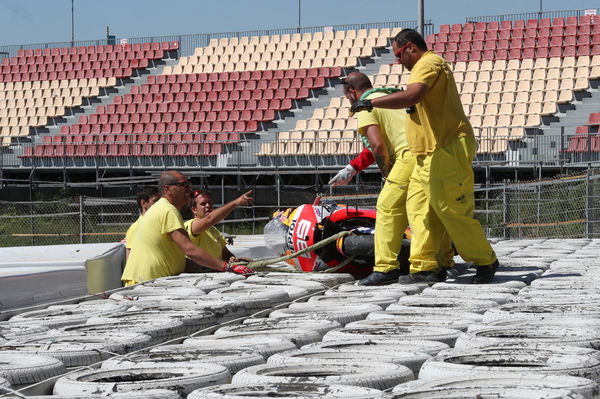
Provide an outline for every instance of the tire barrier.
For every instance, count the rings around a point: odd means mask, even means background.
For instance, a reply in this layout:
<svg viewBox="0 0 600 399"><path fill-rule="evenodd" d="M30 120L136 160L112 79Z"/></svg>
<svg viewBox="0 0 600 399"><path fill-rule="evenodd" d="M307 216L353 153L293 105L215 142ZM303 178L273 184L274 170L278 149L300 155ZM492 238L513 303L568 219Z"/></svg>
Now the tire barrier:
<svg viewBox="0 0 600 399"><path fill-rule="evenodd" d="M154 368L134 367L126 369L96 370L86 370L68 374L58 379L54 386L54 394L65 395L107 394L114 392L127 392L145 390L155 388L168 389L176 391L180 394L187 394L196 389L207 386L228 383L231 379L230 374L226 367L207 363L202 366L188 367L173 367L166 370L162 368Z"/></svg>
<svg viewBox="0 0 600 399"><path fill-rule="evenodd" d="M287 383L269 383L267 384L260 383L256 384L231 384L204 388L194 391L188 395L187 399L209 399L274 398L301 399L317 398L330 399L371 399L390 398L387 394L375 389L354 386L338 385Z"/></svg>
<svg viewBox="0 0 600 399"><path fill-rule="evenodd" d="M343 351L362 351L370 353L388 353L392 351L398 351L415 352L427 354L431 356L435 355L441 351L450 348L450 346L441 342L436 341L416 340L390 340L348 339L338 340L324 341L319 343L315 343L304 346L300 349L333 349Z"/></svg>
<svg viewBox="0 0 600 399"><path fill-rule="evenodd" d="M226 367L232 375L238 371L247 367L265 363L264 357L257 352L239 349L204 349L181 345L166 345L154 348L148 352L131 355L124 357L116 357L103 362L101 368L106 369L138 367L161 368L168 369L172 367L194 367L199 364L211 363L220 365Z"/></svg>
<svg viewBox="0 0 600 399"><path fill-rule="evenodd" d="M29 355L19 352L0 352L0 377L9 382L14 390L25 385L37 383L49 378L60 375L66 372L64 364L59 360L49 356Z"/></svg>
<svg viewBox="0 0 600 399"><path fill-rule="evenodd" d="M345 362L323 362L319 364L315 363L297 364L269 364L253 366L240 371L233 377L232 382L237 384L284 383L294 382L299 383L319 383L332 384L353 385L383 390L391 388L403 382L414 380L413 372L408 368L397 364L368 362L353 363Z"/></svg>
<svg viewBox="0 0 600 399"><path fill-rule="evenodd" d="M422 365L426 360L432 358L428 354L416 352L391 351L387 353L381 352L374 352L355 350L356 351L333 349L311 348L302 348L302 349L283 352L278 353L271 356L267 359L267 364L307 363L320 363L323 361L335 361L355 363L366 362L379 362L399 364L408 367L417 376Z"/></svg>
<svg viewBox="0 0 600 399"><path fill-rule="evenodd" d="M599 393L598 385L593 381L585 378L575 377L564 375L557 376L523 372L519 374L501 373L496 373L495 375L483 374L472 374L467 376L442 377L434 379L421 379L398 385L393 389L392 393L396 395L407 395L413 392L418 391L443 390L448 389L447 395L455 389L488 388L504 389L509 388L520 388L542 390L566 390L572 393L578 394L585 398L596 398ZM530 396L516 396L519 397L532 397ZM472 395L465 397L478 397ZM406 396L396 396L401 398Z"/></svg>
<svg viewBox="0 0 600 399"><path fill-rule="evenodd" d="M378 328L380 327L363 327L352 328L348 327L328 332L323 338L323 341L351 339L373 339L382 340L386 339L397 340L413 340L417 339L437 341L453 346L458 337L462 334L461 331L447 328L422 326L393 326Z"/></svg>
<svg viewBox="0 0 600 399"><path fill-rule="evenodd" d="M592 349L587 352L574 350L570 351L563 348L544 347L540 346L534 347L519 346L515 347L490 347L482 349L454 349L441 352L424 363L420 371L420 378L427 379L443 378L449 376L470 376L476 374L519 373L528 372L552 375L568 375L586 378L600 382L600 358Z"/></svg>

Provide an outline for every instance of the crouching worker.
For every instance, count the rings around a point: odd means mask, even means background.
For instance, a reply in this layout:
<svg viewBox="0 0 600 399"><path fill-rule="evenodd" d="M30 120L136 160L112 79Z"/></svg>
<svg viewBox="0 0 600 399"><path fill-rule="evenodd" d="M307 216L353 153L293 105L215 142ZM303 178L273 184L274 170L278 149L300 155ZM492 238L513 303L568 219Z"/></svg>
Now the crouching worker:
<svg viewBox="0 0 600 399"><path fill-rule="evenodd" d="M236 199L216 209L214 207L214 203L211 193L205 190L195 190L190 203L190 208L195 218L184 222L185 228L192 242L197 246L205 251L213 257L229 262L251 261L251 259L237 257L226 247L227 241L218 230L215 225L223 220L236 208L240 206L247 206L252 205L253 201L250 190ZM203 264L199 264L189 258L186 267L186 272L195 272L210 271L202 268ZM233 265L234 268L242 269L247 267L239 265ZM250 269L249 273L253 273Z"/></svg>
<svg viewBox="0 0 600 399"><path fill-rule="evenodd" d="M127 264L121 278L126 287L134 284L153 279L180 274L185 270L186 256L197 263L218 271L228 271L245 275L253 272L247 267L237 267L228 262L215 258L202 249L193 244L185 230L180 210L188 206L191 195L191 184L184 175L176 171L167 171L159 177L159 189L161 197L146 213L140 222Z"/></svg>

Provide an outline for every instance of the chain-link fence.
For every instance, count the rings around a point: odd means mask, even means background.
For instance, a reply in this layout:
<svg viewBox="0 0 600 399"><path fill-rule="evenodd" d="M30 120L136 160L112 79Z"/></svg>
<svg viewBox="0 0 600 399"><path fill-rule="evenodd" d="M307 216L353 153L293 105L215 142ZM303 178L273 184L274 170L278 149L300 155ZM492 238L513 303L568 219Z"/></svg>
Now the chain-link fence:
<svg viewBox="0 0 600 399"><path fill-rule="evenodd" d="M2 246L24 246L84 243L110 242L121 241L128 226L138 217L138 209L134 199L120 199L92 198L80 196L56 201L16 202L0 201L0 238Z"/></svg>
<svg viewBox="0 0 600 399"><path fill-rule="evenodd" d="M482 187L475 190L476 205L475 216L481 223L490 238L522 239L529 238L589 238L600 237L599 213L600 203L600 171L591 169L588 173L579 173L566 176L558 176L551 179L516 182L509 182ZM338 188L334 194L324 194L322 200L370 208L375 208L378 191L375 187L366 187L358 193L350 185L343 188Z"/></svg>
<svg viewBox="0 0 600 399"><path fill-rule="evenodd" d="M87 243L117 242L123 239L128 228L138 217L139 209L134 198L104 198L80 196L54 201L15 202L11 201L0 201L0 246L27 246ZM262 228L268 220L266 216L274 206L259 206L255 207L238 207L230 217L219 225L221 231L227 234L253 234L262 233ZM184 213L184 219L193 218L189 211Z"/></svg>
<svg viewBox="0 0 600 399"><path fill-rule="evenodd" d="M485 228L488 236L510 239L541 238L593 238L600 237L600 230L598 218L598 210L600 206L600 171L591 169L587 172L563 176L558 176L551 179L509 183L476 189L476 216Z"/></svg>
<svg viewBox="0 0 600 399"><path fill-rule="evenodd" d="M536 238L600 238L600 170L591 169L587 172L557 177L551 179L497 184L475 189L476 205L475 216L481 223L489 237L513 239ZM133 198L98 198L81 196L57 201L17 202L0 201L0 246L24 246L84 243L113 242L122 240L128 227L138 216L138 207ZM222 231L229 234L260 234L270 212L277 208L276 203L239 208L219 226ZM350 206L373 208L381 185L372 183L339 187L322 196L322 200L346 204ZM296 188L295 203L287 201L278 208L292 207L313 201L313 195ZM275 186L272 199L278 198L290 187L283 188L281 193ZM190 213L183 218L192 218Z"/></svg>

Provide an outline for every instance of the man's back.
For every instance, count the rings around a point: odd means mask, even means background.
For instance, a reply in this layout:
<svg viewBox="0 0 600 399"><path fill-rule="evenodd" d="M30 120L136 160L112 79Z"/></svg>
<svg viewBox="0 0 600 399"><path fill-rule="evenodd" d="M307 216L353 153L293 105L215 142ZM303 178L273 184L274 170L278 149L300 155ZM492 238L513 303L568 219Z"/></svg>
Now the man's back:
<svg viewBox="0 0 600 399"><path fill-rule="evenodd" d="M457 138L467 135L473 135L473 130L464 112L453 75L447 63L440 57L431 51L427 51L417 62L412 69L409 79L408 84L419 83L426 85L429 89L422 100L416 104L416 112L411 114L407 126L407 135L411 152L417 155L423 155L445 146Z"/></svg>
<svg viewBox="0 0 600 399"><path fill-rule="evenodd" d="M185 265L185 255L178 245L171 238L169 233L183 227L183 221L180 213L166 198L162 198L149 209L140 221L130 256L121 280L139 282L161 277L177 274L183 272Z"/></svg>
<svg viewBox="0 0 600 399"><path fill-rule="evenodd" d="M366 130L364 127L371 125L378 125L381 133L391 156L395 159L399 157L401 153L407 146L407 142L405 132L406 114L405 110L396 110L377 108L370 112L361 112L356 114L357 118L358 130L361 135L366 135ZM385 93L380 93L377 92L366 95L366 99L372 99L386 95Z"/></svg>

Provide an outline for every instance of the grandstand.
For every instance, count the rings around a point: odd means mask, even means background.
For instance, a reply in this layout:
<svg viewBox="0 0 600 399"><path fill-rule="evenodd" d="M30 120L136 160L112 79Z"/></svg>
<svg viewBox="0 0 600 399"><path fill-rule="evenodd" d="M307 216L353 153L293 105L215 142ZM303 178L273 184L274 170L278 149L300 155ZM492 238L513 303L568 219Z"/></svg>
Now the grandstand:
<svg viewBox="0 0 600 399"><path fill-rule="evenodd" d="M8 55L0 64L0 128L3 179L52 173L67 184L70 174L88 174L90 181L102 176L147 175L156 169L174 168L218 174L324 174L323 180L361 151L362 145L355 135L356 121L348 116L348 103L342 96L339 79L355 69L369 74L377 87L403 87L410 74L394 62L389 40L402 28L416 26L415 20L365 25L304 28L299 34L293 30L188 36L134 39L120 45L97 41L67 46L47 44L3 48ZM435 31L430 23L425 39L430 47L451 63L466 113L474 126L479 145L477 165L487 168L528 168L532 165L555 167L578 167L599 160L600 144L597 134L600 123L598 81L600 74L600 19L575 10L535 17L511 16L468 18L465 24L441 25Z"/></svg>

